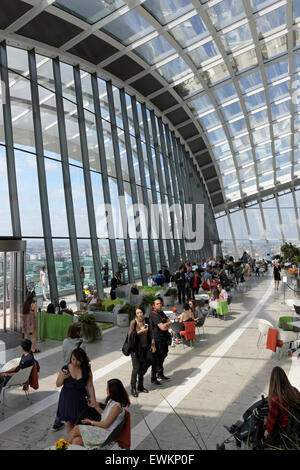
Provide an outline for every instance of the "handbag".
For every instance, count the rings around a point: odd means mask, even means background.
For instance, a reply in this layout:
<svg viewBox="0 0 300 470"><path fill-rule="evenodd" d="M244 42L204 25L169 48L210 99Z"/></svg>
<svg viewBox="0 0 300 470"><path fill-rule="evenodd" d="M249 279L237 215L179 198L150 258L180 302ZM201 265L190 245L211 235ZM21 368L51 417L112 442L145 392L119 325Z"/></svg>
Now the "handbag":
<svg viewBox="0 0 300 470"><path fill-rule="evenodd" d="M122 348L122 352L125 356L129 356L131 352L131 350L129 342L128 333Z"/></svg>

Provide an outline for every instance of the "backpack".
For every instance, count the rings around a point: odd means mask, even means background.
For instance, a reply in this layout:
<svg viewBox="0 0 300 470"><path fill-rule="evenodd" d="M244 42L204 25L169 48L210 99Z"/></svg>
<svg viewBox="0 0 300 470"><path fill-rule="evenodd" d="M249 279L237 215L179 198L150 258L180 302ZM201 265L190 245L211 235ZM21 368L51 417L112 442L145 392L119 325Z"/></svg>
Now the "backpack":
<svg viewBox="0 0 300 470"><path fill-rule="evenodd" d="M287 423L286 427L281 429L281 437L284 447L284 449L289 450L298 450L300 443L300 406L294 406L290 411L290 416Z"/></svg>

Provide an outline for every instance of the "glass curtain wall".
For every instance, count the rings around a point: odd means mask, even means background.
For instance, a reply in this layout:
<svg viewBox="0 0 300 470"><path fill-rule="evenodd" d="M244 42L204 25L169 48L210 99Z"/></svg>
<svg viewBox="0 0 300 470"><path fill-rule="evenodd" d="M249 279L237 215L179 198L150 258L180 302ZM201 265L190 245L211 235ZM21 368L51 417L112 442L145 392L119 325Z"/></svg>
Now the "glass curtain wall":
<svg viewBox="0 0 300 470"><path fill-rule="evenodd" d="M280 253L281 246L286 242L299 245L300 241L300 226L299 222L300 210L300 187L296 187L264 198L260 201L250 202L241 209L237 210L236 209L216 214L216 221L220 239L223 241L222 246L223 255L232 255L240 257L245 250L255 258L264 258L269 251L273 256Z"/></svg>
<svg viewBox="0 0 300 470"><path fill-rule="evenodd" d="M1 121L0 146L1 183L0 236L21 236L28 241L26 280L35 284L38 293L39 273L42 264L47 266L52 301L57 299L57 295L75 290L77 298L81 295L80 267L84 268L86 284L96 285L101 293L107 285L103 268L107 262L110 279L121 263L126 267L125 278L131 282L141 280L146 283L149 272L156 273L163 263L175 266L185 257L183 234L176 229L170 208L174 204L183 204L190 200L186 189L179 191L183 181L187 181L188 171L184 163L185 153L181 144L162 121L125 92L125 101L121 99L122 91L102 79L70 65L2 43L2 66L7 62L7 67L2 67L1 77L8 90L3 109L6 119ZM157 203L160 220L153 240L149 239L150 206ZM195 184L206 193L198 173L193 176ZM213 220L212 206L206 204L208 219ZM114 109L116 129L112 124L112 109ZM131 208L138 204L139 213Z"/></svg>

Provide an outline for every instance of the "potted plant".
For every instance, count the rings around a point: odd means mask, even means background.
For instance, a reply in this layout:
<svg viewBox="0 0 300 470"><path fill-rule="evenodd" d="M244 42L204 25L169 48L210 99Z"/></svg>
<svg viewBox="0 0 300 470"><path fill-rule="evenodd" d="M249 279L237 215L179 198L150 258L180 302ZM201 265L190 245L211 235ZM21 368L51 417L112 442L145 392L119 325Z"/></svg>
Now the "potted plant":
<svg viewBox="0 0 300 470"><path fill-rule="evenodd" d="M174 302L176 298L177 294L177 289L175 288L168 288L166 292L164 293L162 297L164 302L164 306L171 306Z"/></svg>
<svg viewBox="0 0 300 470"><path fill-rule="evenodd" d="M96 318L94 314L85 314L79 316L78 320L81 324L82 328L82 334L84 339L89 342L92 342L99 338L101 338L101 329L96 322Z"/></svg>
<svg viewBox="0 0 300 470"><path fill-rule="evenodd" d="M128 303L126 303L120 307L117 313L117 325L123 327L128 327L131 320L135 318L135 311L136 307Z"/></svg>
<svg viewBox="0 0 300 470"><path fill-rule="evenodd" d="M141 307L143 307L145 311L145 314L148 315L151 311L152 306L154 301L157 297L156 295L152 294L145 294L143 297L141 304Z"/></svg>

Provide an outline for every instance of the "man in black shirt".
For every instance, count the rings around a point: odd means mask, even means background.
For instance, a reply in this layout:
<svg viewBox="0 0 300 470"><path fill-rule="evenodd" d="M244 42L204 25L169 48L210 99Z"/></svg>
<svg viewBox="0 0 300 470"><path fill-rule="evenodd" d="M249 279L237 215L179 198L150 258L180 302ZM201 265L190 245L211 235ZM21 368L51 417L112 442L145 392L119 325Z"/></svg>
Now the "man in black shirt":
<svg viewBox="0 0 300 470"><path fill-rule="evenodd" d="M177 286L178 294L178 303L182 303L181 302L185 303L185 286L186 280L184 270L185 270L185 266L183 264L179 269L179 270L175 275L174 279Z"/></svg>
<svg viewBox="0 0 300 470"><path fill-rule="evenodd" d="M151 377L151 382L157 385L161 385L157 378L164 380L169 380L169 378L164 375L163 363L168 354L168 348L170 341L171 336L168 330L171 326L171 322L162 310L162 303L160 299L156 299L153 304L153 309L149 316L149 320L150 328L152 339L152 351L153 363Z"/></svg>
<svg viewBox="0 0 300 470"><path fill-rule="evenodd" d="M110 292L111 300L115 300L116 298L116 290L117 286L123 284L121 281L121 276L120 272L116 272L114 276L111 280L111 290Z"/></svg>
<svg viewBox="0 0 300 470"><path fill-rule="evenodd" d="M16 373L21 369L22 369L33 366L34 362L34 358L33 354L31 350L32 343L29 339L25 339L21 341L21 346L23 353L21 357L19 365L12 368L7 371L0 374L0 393L1 391L3 386L5 386L12 376Z"/></svg>

